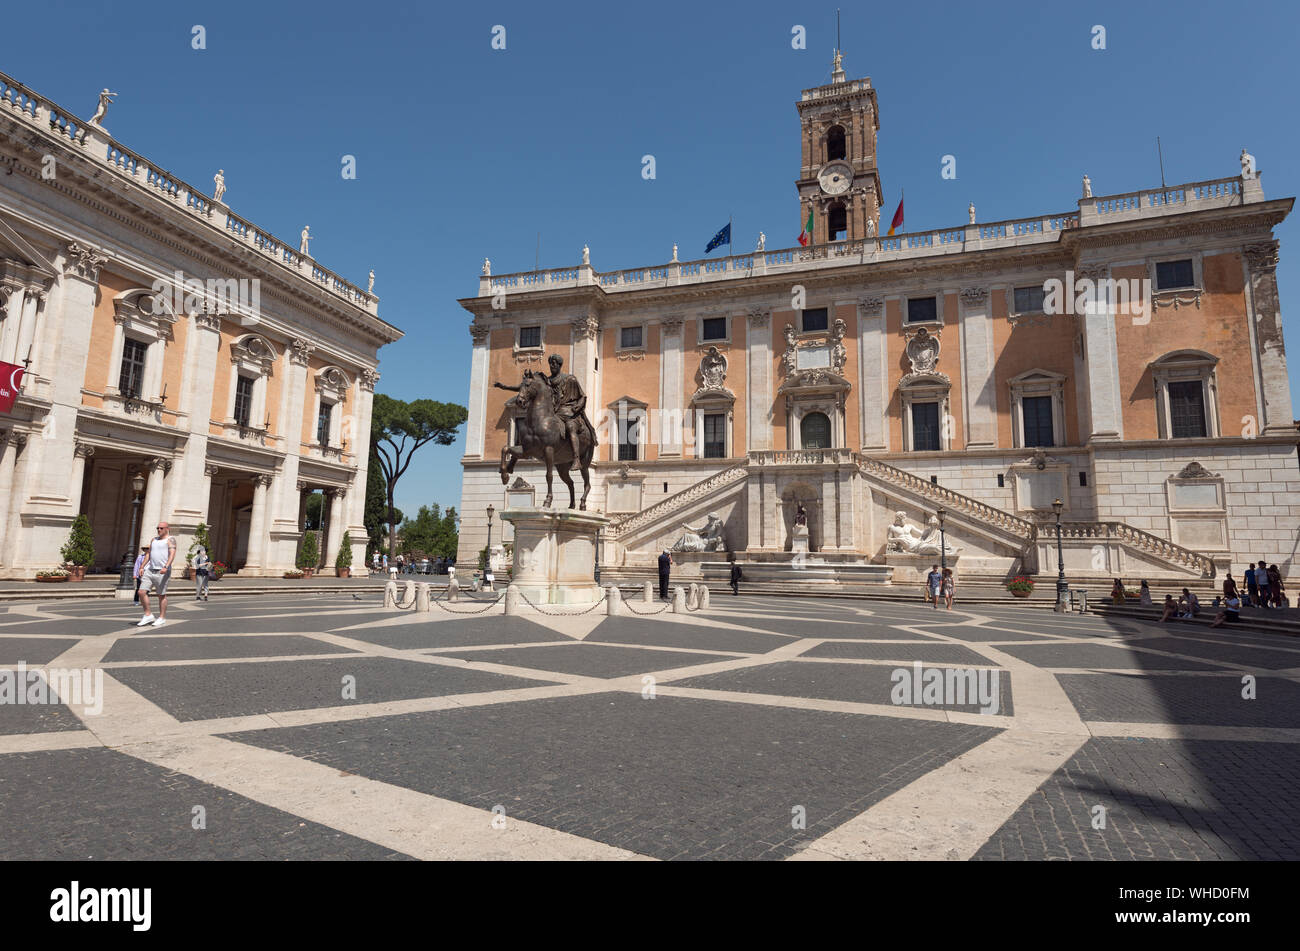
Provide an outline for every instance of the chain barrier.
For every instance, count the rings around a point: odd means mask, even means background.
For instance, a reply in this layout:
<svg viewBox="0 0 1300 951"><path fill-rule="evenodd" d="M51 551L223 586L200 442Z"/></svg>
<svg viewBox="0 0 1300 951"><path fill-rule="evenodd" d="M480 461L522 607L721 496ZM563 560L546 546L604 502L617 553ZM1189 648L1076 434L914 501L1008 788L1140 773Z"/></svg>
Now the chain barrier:
<svg viewBox="0 0 1300 951"><path fill-rule="evenodd" d="M448 607L442 596L436 597L431 599L431 605L435 605L448 613L456 615L477 615L485 613L501 601L506 596L504 591L480 609L466 610L454 610ZM450 589L444 589L444 594L449 590Z"/></svg>
<svg viewBox="0 0 1300 951"><path fill-rule="evenodd" d="M594 610L602 604L607 598L607 592L602 591L601 597L587 608L581 611L577 612L549 611L536 604L520 591L519 596L526 604L545 615L561 617L575 617L582 616Z"/></svg>

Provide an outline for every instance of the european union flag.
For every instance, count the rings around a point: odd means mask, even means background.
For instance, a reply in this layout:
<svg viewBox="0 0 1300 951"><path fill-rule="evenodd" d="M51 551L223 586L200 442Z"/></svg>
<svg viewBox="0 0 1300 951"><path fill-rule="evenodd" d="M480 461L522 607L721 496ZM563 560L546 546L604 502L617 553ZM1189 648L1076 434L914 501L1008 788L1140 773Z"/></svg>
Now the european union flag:
<svg viewBox="0 0 1300 951"><path fill-rule="evenodd" d="M731 223L719 230L709 242L705 250L706 255L715 248L724 244L731 245Z"/></svg>

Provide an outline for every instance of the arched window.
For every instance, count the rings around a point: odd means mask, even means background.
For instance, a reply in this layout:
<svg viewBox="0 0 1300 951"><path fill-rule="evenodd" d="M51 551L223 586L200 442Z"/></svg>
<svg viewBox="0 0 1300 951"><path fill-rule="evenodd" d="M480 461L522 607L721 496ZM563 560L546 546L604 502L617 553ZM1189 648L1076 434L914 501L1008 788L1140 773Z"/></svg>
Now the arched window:
<svg viewBox="0 0 1300 951"><path fill-rule="evenodd" d="M828 241L837 241L845 239L847 235L847 214L843 204L838 202L830 206L828 213Z"/></svg>
<svg viewBox="0 0 1300 951"><path fill-rule="evenodd" d="M820 412L810 412L803 417L800 424L801 445L803 449L823 449L831 447L831 424L827 415Z"/></svg>
<svg viewBox="0 0 1300 951"><path fill-rule="evenodd" d="M846 152L845 131L842 126L837 125L832 127L827 134L827 161L846 159Z"/></svg>

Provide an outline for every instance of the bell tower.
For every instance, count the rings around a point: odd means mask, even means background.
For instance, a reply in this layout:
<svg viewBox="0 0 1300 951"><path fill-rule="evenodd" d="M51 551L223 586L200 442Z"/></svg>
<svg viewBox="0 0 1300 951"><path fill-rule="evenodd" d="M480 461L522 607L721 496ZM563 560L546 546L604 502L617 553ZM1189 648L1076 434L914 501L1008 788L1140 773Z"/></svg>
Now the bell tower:
<svg viewBox="0 0 1300 951"><path fill-rule="evenodd" d="M797 106L801 127L801 173L796 185L799 196L801 227L813 213L812 244L819 246L832 242L877 236L882 192L876 157L877 132L879 127L876 93L869 78L848 81L842 66L842 52L835 50L830 84L803 90Z"/></svg>

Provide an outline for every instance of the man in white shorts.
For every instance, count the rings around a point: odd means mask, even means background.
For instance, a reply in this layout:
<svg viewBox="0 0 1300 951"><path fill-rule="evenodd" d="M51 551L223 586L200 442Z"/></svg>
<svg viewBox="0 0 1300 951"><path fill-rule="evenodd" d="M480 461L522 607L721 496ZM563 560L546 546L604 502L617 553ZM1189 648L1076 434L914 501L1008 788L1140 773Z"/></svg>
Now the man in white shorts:
<svg viewBox="0 0 1300 951"><path fill-rule="evenodd" d="M164 625L167 602L166 589L177 550L176 539L170 536L168 523L162 522L157 525L157 536L150 540L148 558L141 573L140 600L144 615L137 625L143 627L151 624L156 627ZM156 619L150 610L149 595L156 591L159 602L159 615Z"/></svg>

